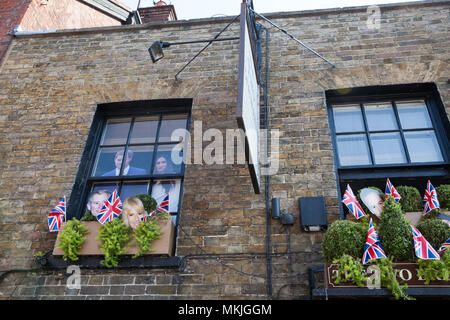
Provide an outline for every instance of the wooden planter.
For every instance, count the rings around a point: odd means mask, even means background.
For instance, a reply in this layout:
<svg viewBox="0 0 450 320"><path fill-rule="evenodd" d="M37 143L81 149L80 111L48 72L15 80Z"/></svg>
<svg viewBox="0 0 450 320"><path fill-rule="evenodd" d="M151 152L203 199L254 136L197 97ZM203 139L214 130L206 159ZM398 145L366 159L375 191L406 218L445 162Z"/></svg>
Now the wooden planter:
<svg viewBox="0 0 450 320"><path fill-rule="evenodd" d="M160 238L153 241L151 247L153 251L145 254L154 255L160 255L171 256L173 255L174 239L174 225L171 219L160 219L158 222L161 228L162 233ZM81 223L90 230L80 250L80 256L89 255L103 255L99 248L101 242L96 239L101 226L100 222L94 221L90 221ZM125 255L134 255L138 252L139 248L135 243L135 239L134 238L125 246L129 248ZM64 254L62 250L58 248L59 238L57 238L54 248L53 253L54 256L61 256Z"/></svg>
<svg viewBox="0 0 450 320"><path fill-rule="evenodd" d="M427 286L425 283L425 279L418 277L418 264L414 263L393 263L393 268L397 275L397 279L401 285L407 284L408 288L443 288L447 287L450 288L450 281L439 280L431 281ZM342 283L336 284L333 279L333 276L337 274L338 271L337 264L327 263L325 266L325 283L327 288L359 288L357 285L351 282L346 283ZM366 272L369 265L365 266L364 265ZM369 276L372 273L368 273Z"/></svg>

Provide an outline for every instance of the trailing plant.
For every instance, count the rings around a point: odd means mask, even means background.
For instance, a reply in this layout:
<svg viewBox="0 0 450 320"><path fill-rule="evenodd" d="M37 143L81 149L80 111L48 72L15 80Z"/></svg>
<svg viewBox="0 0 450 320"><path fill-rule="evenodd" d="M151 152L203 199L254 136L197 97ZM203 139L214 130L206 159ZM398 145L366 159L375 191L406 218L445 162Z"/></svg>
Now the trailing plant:
<svg viewBox="0 0 450 320"><path fill-rule="evenodd" d="M422 203L422 199L420 194L417 188L410 186L399 186L397 187L396 188L397 192L399 193L401 197L400 202L403 212L416 212L421 211L423 210Z"/></svg>
<svg viewBox="0 0 450 320"><path fill-rule="evenodd" d="M84 213L86 214L79 220L82 221L97 221L97 218L94 216L90 210L88 210Z"/></svg>
<svg viewBox="0 0 450 320"><path fill-rule="evenodd" d="M428 285L430 281L437 280L442 280L449 281L450 255L450 251L446 250L440 258L440 260L436 260L432 259L428 260L419 259L417 263L419 267L418 270L418 277L425 279L425 284Z"/></svg>
<svg viewBox="0 0 450 320"><path fill-rule="evenodd" d="M378 268L379 268L380 272L380 283L381 287L384 287L390 290L392 294L397 300L401 298L405 300L413 300L415 299L406 295L405 290L407 289L407 285L400 285L396 277L396 274L393 268L393 263L391 258L379 258L381 259L372 260L371 263L375 263Z"/></svg>
<svg viewBox="0 0 450 320"><path fill-rule="evenodd" d="M381 221L377 230L382 245L386 255L390 257L395 261L411 261L413 258L413 243L411 226L409 222L402 213L401 205L395 202L393 197L389 196L386 200L382 211L380 215Z"/></svg>
<svg viewBox="0 0 450 320"><path fill-rule="evenodd" d="M152 252L151 245L153 240L157 239L161 236L162 232L161 233L160 227L157 222L159 220L156 218L149 218L146 222L142 222L134 231L134 236L139 246L139 250L137 254L132 257L134 258L138 257L147 252Z"/></svg>
<svg viewBox="0 0 450 320"><path fill-rule="evenodd" d="M445 184L437 187L436 186L436 190L439 202L440 202L440 206L442 210L450 210L450 184Z"/></svg>
<svg viewBox="0 0 450 320"><path fill-rule="evenodd" d="M145 194L139 194L135 196L140 199L142 201L144 208L147 213L149 213L155 210L157 206L157 202L156 201L152 196Z"/></svg>
<svg viewBox="0 0 450 320"><path fill-rule="evenodd" d="M417 224L417 228L427 240L433 248L438 249L450 236L450 226L442 220L435 218L426 219L421 221Z"/></svg>
<svg viewBox="0 0 450 320"><path fill-rule="evenodd" d="M365 189L365 188L361 188L363 189L358 190L357 195L357 199L359 203L363 209L366 214L368 214L371 212L369 208L365 205L360 196L362 190ZM373 186L368 186L370 187L366 187L366 188L376 190L383 198L384 200L384 194L385 194L382 190L378 188Z"/></svg>
<svg viewBox="0 0 450 320"><path fill-rule="evenodd" d="M331 224L323 237L322 246L322 252L327 262L331 262L335 259L339 259L342 255L347 254L358 259L362 257L367 234L368 225L362 223L362 224L346 220L338 220Z"/></svg>
<svg viewBox="0 0 450 320"><path fill-rule="evenodd" d="M57 247L63 250L63 259L65 260L69 259L73 261L77 261L78 259L79 251L85 240L85 236L89 231L87 227L83 225L80 221L74 218L63 225L62 232L57 235L60 241Z"/></svg>
<svg viewBox="0 0 450 320"><path fill-rule="evenodd" d="M101 227L98 235L97 240L101 242L100 249L104 255L104 259L100 263L107 267L114 267L118 266L119 260L119 255L124 253L128 250L124 246L132 239L132 229L128 226L125 225L122 219L114 219L113 221L106 223Z"/></svg>
<svg viewBox="0 0 450 320"><path fill-rule="evenodd" d="M364 268L359 259L356 259L351 256L347 254L345 254L340 257L333 260L333 263L337 264L338 270L337 274L333 276L336 284L343 282L349 282L349 281L354 283L360 287L364 287L367 282L368 278L366 277Z"/></svg>

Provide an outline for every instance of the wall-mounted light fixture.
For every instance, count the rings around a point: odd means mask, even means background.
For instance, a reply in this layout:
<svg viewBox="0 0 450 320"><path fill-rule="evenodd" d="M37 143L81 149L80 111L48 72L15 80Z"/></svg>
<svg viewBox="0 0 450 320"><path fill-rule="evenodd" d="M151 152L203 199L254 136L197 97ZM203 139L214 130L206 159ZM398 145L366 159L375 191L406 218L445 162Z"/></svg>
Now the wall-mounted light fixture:
<svg viewBox="0 0 450 320"><path fill-rule="evenodd" d="M323 231L327 229L327 225L325 207L325 201L324 197L301 197L299 199L300 217L301 225L304 231Z"/></svg>
<svg viewBox="0 0 450 320"><path fill-rule="evenodd" d="M280 199L278 198L272 198L272 218L275 219L280 219L281 224L286 225L293 225L294 223L294 215L290 213L281 213L280 208Z"/></svg>

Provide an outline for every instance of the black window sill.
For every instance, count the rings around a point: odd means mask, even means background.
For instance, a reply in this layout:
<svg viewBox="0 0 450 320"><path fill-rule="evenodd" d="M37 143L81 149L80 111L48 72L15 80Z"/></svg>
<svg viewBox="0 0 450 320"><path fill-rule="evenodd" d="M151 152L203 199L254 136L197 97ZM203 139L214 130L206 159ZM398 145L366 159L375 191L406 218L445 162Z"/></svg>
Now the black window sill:
<svg viewBox="0 0 450 320"><path fill-rule="evenodd" d="M81 268L100 269L111 269L134 268L180 268L181 257L173 256L175 257L148 255L144 255L133 259L131 255L124 255L120 256L120 261L118 266L114 268L108 268L99 263L105 258L101 255L89 256L80 256L78 261L63 260L62 256L55 256L51 255L46 258L46 260L42 267L52 269L65 269L71 265L76 265Z"/></svg>

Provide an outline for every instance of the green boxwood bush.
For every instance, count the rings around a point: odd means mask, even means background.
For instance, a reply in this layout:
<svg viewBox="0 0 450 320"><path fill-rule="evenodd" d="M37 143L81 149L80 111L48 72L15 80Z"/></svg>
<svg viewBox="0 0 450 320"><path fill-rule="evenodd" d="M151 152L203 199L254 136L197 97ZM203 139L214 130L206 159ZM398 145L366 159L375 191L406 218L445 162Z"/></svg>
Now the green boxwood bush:
<svg viewBox="0 0 450 320"><path fill-rule="evenodd" d="M342 255L347 254L355 258L362 258L365 243L367 235L367 225L362 223L357 223L346 220L339 220L332 223L324 235L322 243L322 252L326 261L330 263L335 259L339 259Z"/></svg>
<svg viewBox="0 0 450 320"><path fill-rule="evenodd" d="M417 228L432 246L434 249L438 250L441 245L450 237L450 226L446 223L440 219L432 218L433 219L428 219L420 221L417 225Z"/></svg>
<svg viewBox="0 0 450 320"><path fill-rule="evenodd" d="M156 201L152 196L145 194L139 194L135 196L140 199L142 201L144 208L147 213L149 213L155 210L157 206L157 202Z"/></svg>
<svg viewBox="0 0 450 320"><path fill-rule="evenodd" d="M400 186L396 187L396 189L401 196L400 203L402 207L403 212L416 212L421 211L423 210L422 203L422 198L417 188L410 186Z"/></svg>
<svg viewBox="0 0 450 320"><path fill-rule="evenodd" d="M395 261L412 261L414 256L413 255L414 251L411 226L409 222L403 214L402 209L400 204L395 202L394 197L390 196L385 201L383 210L380 215L381 221L377 231L383 248L387 256L392 258Z"/></svg>
<svg viewBox="0 0 450 320"><path fill-rule="evenodd" d="M439 199L441 209L446 210L450 210L450 185L448 184L444 184L446 185L441 185L435 188L438 196L438 201Z"/></svg>

